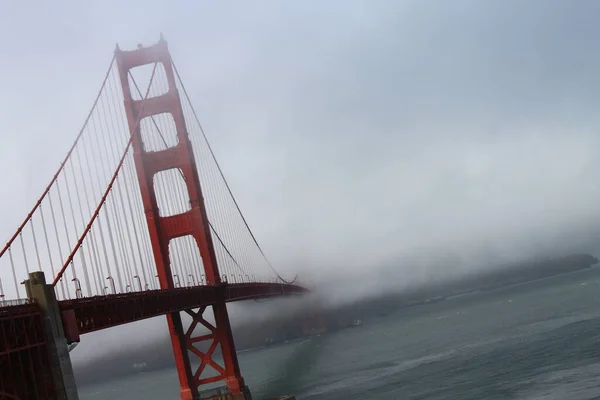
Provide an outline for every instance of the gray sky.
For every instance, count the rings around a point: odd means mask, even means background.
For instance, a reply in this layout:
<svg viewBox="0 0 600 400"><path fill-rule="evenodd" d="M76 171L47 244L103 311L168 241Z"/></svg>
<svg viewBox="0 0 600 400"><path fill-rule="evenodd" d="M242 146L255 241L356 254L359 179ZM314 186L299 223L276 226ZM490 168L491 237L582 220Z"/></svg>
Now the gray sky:
<svg viewBox="0 0 600 400"><path fill-rule="evenodd" d="M193 2L181 1L0 2L0 35L4 39L0 79L0 165L5 195L0 197L0 239L9 237L47 183L82 124L118 41L125 48L154 43L163 32L219 159L248 220L276 265L284 271L321 279L349 272L363 279L366 271L381 275L368 283L376 286L392 270L400 286L486 264L547 253L600 250L600 116L600 64L598 15L600 3L593 1L412 1ZM438 261L451 253L453 263Z"/></svg>

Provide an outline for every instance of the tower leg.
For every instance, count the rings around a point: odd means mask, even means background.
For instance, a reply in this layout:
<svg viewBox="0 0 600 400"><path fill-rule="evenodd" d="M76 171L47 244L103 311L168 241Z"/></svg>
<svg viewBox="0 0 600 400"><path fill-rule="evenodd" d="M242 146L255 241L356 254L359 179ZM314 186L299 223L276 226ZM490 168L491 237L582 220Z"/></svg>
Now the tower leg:
<svg viewBox="0 0 600 400"><path fill-rule="evenodd" d="M229 400L252 400L251 394L241 375L225 302L223 301L212 306L215 321L214 325L204 318L205 306L196 311L192 310L186 310L192 321L186 332L182 341L186 346L186 350L195 355L200 362L199 366L194 372L191 366L189 357L181 357L177 363L181 382L182 376L184 370L183 378L189 379L186 385L182 384L182 400L189 398L184 396L184 388L189 387L193 396L198 396L198 388L203 385L221 381L226 385L225 391ZM223 358L222 366L214 359L215 353L219 347ZM196 334L196 329L199 325L207 329L209 333ZM222 390L217 390L215 399L219 399L219 394L224 394ZM186 367L180 369L180 364Z"/></svg>
<svg viewBox="0 0 600 400"><path fill-rule="evenodd" d="M162 38L157 44L128 51L117 49L115 54L120 76L125 108L132 140L133 153L146 220L161 289L175 289L169 246L171 240L189 235L195 239L208 285L222 289L227 286L222 283L215 253L194 152L189 136L172 62L166 42ZM190 327L184 332L179 313L170 314L167 318L181 386L181 400L189 400L199 398L198 388L204 384L222 382L226 385L229 398L240 399L249 399L249 393L240 374L223 291L213 307L215 321L214 327L203 318L204 308L196 312L192 310L185 311L193 318ZM154 177L157 173L174 169L178 170L186 186L190 210L174 215L162 216L159 210ZM174 132L177 137L177 144L157 151L147 151L141 129L143 120L160 114L170 114L174 123ZM157 67L164 72L165 93L138 100L133 97L130 82L133 77L130 70L154 63L150 84L145 92L149 95ZM200 358L200 367L194 372L191 366L188 351ZM212 359L217 347L221 348L224 362L222 367ZM194 331L199 323L209 330L209 334L194 336ZM216 375L205 377L204 373L207 367L216 371ZM202 342L210 342L201 349Z"/></svg>
<svg viewBox="0 0 600 400"><path fill-rule="evenodd" d="M41 271L30 273L29 278L26 282L26 289L29 298L36 301L39 305L43 313L46 338L49 350L50 364L52 374L55 388L58 400L78 400L78 394L75 380L68 349L66 336L65 335L60 311L53 286L46 284L44 273Z"/></svg>
<svg viewBox="0 0 600 400"><path fill-rule="evenodd" d="M222 354L225 366L225 381L230 392L233 393L244 393L247 389L244 380L241 375L231 327L227 309L225 301L223 300L213 306L213 311L217 327L216 333L221 346Z"/></svg>
<svg viewBox="0 0 600 400"><path fill-rule="evenodd" d="M182 320L179 312L175 312L167 315L167 321L177 369L180 383L180 396L181 400L193 400L198 398L198 388L194 383L191 366L187 349L188 343L183 328Z"/></svg>

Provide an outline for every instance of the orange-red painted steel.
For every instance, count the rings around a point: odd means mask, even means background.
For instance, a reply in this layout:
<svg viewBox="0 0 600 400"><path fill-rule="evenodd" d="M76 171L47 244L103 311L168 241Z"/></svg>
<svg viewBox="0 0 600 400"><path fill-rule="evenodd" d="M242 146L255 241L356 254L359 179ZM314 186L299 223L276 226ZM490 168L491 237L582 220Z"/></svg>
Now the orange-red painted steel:
<svg viewBox="0 0 600 400"><path fill-rule="evenodd" d="M188 135L171 59L166 42L162 38L156 45L131 51L115 50L115 57L120 75L134 158L151 243L161 289L59 301L65 333L69 342L77 342L82 334L161 315L166 315L181 387L180 397L184 400L198 399L200 385L222 381L231 393L245 393L247 389L240 372L227 309L226 302L300 294L308 291L300 286L286 283L226 283L220 278L200 182L192 148ZM21 399L54 398L55 392L49 366L50 360L46 341L44 320L37 304L28 302L0 302L0 398ZM207 286L175 288L169 254L169 241L185 235L193 236L202 259ZM170 169L180 170L187 188L191 209L178 215L160 216L153 182L155 173ZM141 119L168 112L174 119L178 144L161 151L145 152L140 125ZM147 64L162 64L169 90L165 94L142 100L134 100L130 89L129 74L132 69ZM54 282L58 282L91 226L119 171L113 177L88 225ZM0 255L5 251L40 204L41 198L7 246L0 250ZM184 331L180 311L185 311L192 319L191 325ZM200 367L193 372L189 358L190 352L200 359ZM213 307L214 324L203 317L207 307ZM222 351L223 365L218 364L213 357L218 347ZM209 330L207 334L197 335L194 330L199 324ZM211 341L203 353L194 344ZM206 376L205 372L210 365L217 375ZM45 196L56 179L57 173L43 195Z"/></svg>
<svg viewBox="0 0 600 400"><path fill-rule="evenodd" d="M160 285L162 289L174 289L169 252L169 240L190 234L195 240L203 262L204 270L209 285L222 285L218 269L198 174L191 144L188 134L167 43L162 39L155 45L130 51L115 50L123 90L125 107L133 142L134 158ZM246 388L240 372L226 307L224 292L217 291L212 306L216 323L214 335L221 348L224 364L222 377L231 393L240 393ZM197 373L192 372L188 351L194 352L195 348L184 331L179 311L167 314L168 323L181 387L180 395L183 400L190 400L198 397L198 387L201 382L196 377ZM179 169L183 175L190 201L191 209L184 213L167 217L160 217L153 182L154 175L158 172L173 168ZM170 113L175 124L178 142L175 146L157 152L145 152L139 120L161 113ZM161 64L166 74L168 89L166 93L147 100L133 100L129 79L130 72L133 68L147 64ZM200 322L195 316L193 324Z"/></svg>
<svg viewBox="0 0 600 400"><path fill-rule="evenodd" d="M306 289L295 285L263 283L241 283L218 286L202 286L190 288L177 288L169 290L153 290L142 292L135 292L60 301L59 305L65 322L65 315L72 311L75 315L76 325L77 330L65 329L69 343L79 341L79 335L145 319L180 311L211 306L217 302L221 290L227 302L241 301L251 299L260 299L290 295L298 295L306 293Z"/></svg>
<svg viewBox="0 0 600 400"><path fill-rule="evenodd" d="M38 305L34 303L8 305L0 304L0 398L26 400L51 399L55 398L55 390L49 366L49 356L45 333L44 322L41 311Z"/></svg>

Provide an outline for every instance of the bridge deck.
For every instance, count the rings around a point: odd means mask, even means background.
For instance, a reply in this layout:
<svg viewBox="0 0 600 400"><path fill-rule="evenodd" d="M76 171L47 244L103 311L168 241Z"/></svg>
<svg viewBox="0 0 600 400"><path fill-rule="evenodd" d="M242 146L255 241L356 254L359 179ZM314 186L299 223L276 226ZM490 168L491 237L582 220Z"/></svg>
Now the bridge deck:
<svg viewBox="0 0 600 400"><path fill-rule="evenodd" d="M226 302L232 302L251 299L260 299L273 297L306 293L307 289L291 284L261 283L236 283L219 286L202 286L187 288L178 288L170 290L151 290L143 292L135 292L60 301L59 305L62 312L68 341L78 341L77 333L83 334L144 319L179 311L212 305L216 302L218 291L225 291ZM75 323L78 329L68 329L73 328Z"/></svg>

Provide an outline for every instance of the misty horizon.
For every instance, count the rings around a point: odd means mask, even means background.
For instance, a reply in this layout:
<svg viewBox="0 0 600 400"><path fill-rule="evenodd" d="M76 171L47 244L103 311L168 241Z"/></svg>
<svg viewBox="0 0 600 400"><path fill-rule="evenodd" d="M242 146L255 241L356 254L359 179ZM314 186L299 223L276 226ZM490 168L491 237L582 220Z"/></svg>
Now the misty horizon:
<svg viewBox="0 0 600 400"><path fill-rule="evenodd" d="M337 288L359 298L383 290L393 290L517 261L581 252L600 255L600 161L598 56L594 46L600 30L595 21L600 5L589 1L572 4L554 1L484 3L475 1L401 2L291 3L178 5L155 1L144 3L144 19L140 21L138 5L96 4L65 3L40 5L33 10L23 5L0 5L0 30L8 40L0 78L2 88L0 166L4 172L3 186L8 195L0 197L0 238L8 239L42 191L76 135L117 42L124 48L153 44L163 32L225 174L252 229L275 266L285 275L320 283L344 276L348 286ZM144 332L146 341L168 335L162 318L85 336L73 356L75 360L131 343L115 341L133 330ZM243 319L245 312L233 306L232 317Z"/></svg>

